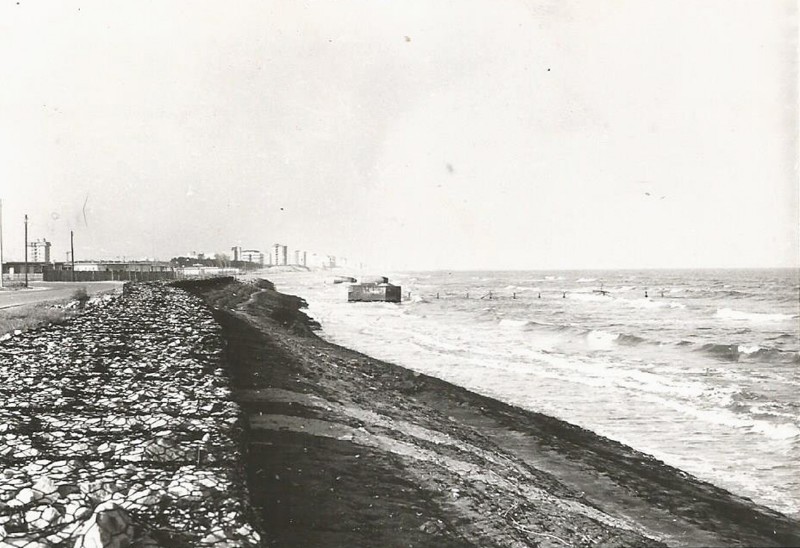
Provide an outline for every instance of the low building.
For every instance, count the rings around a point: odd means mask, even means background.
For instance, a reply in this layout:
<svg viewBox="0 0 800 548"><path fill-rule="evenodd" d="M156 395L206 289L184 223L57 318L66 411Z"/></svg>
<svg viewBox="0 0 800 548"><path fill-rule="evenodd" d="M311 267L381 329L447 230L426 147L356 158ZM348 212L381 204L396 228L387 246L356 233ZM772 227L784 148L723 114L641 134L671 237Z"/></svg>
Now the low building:
<svg viewBox="0 0 800 548"><path fill-rule="evenodd" d="M151 281L175 278L175 271L170 263L159 261L76 261L74 265L70 262L56 262L44 269L43 280L56 282L65 281Z"/></svg>
<svg viewBox="0 0 800 548"><path fill-rule="evenodd" d="M165 272L173 270L169 262L155 261L79 261L74 263L75 271L78 272L82 271L89 272L93 271L98 272L107 271L122 272ZM72 263L67 262L63 263L54 263L55 270L72 270Z"/></svg>
<svg viewBox="0 0 800 548"><path fill-rule="evenodd" d="M51 266L46 263L29 261L27 264L21 261L4 261L2 265L2 273L8 276L22 275L26 272L29 274L41 274L46 267Z"/></svg>

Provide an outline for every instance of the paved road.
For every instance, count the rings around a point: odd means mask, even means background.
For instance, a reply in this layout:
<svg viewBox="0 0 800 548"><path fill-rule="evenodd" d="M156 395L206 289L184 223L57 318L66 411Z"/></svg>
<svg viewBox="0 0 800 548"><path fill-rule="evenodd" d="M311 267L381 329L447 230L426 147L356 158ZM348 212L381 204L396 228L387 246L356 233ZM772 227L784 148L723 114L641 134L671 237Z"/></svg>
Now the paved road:
<svg viewBox="0 0 800 548"><path fill-rule="evenodd" d="M0 290L0 309L42 302L69 299L77 288L83 287L89 295L115 290L122 286L124 282L115 282L110 281L104 282L30 282L30 289Z"/></svg>

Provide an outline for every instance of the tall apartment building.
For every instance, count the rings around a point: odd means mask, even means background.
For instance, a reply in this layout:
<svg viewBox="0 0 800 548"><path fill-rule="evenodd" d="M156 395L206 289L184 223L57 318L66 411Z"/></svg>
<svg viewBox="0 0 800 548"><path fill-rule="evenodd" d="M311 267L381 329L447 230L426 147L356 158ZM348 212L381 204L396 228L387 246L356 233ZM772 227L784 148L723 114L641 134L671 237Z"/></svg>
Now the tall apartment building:
<svg viewBox="0 0 800 548"><path fill-rule="evenodd" d="M30 262L37 263L51 263L50 253L51 243L44 239L29 242L28 246L30 249Z"/></svg>
<svg viewBox="0 0 800 548"><path fill-rule="evenodd" d="M278 244L274 244L273 249L274 265L279 266L284 266L288 264L288 247L284 245Z"/></svg>

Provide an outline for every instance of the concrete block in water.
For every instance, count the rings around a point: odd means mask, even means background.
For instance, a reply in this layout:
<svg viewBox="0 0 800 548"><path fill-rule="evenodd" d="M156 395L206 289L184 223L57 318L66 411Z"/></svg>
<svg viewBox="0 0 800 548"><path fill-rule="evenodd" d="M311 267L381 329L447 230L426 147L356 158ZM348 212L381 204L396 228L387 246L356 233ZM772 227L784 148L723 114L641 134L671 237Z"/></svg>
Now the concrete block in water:
<svg viewBox="0 0 800 548"><path fill-rule="evenodd" d="M392 302L397 303L401 302L401 286L398 286L386 283L360 283L362 284L351 285L348 289L348 302Z"/></svg>

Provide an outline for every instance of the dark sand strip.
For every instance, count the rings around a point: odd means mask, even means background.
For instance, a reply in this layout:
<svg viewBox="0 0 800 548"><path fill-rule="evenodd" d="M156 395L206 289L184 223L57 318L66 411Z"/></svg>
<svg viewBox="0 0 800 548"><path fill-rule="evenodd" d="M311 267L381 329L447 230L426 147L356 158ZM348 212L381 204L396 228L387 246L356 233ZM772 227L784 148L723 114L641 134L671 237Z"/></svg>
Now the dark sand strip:
<svg viewBox="0 0 800 548"><path fill-rule="evenodd" d="M675 546L800 546L800 523L701 481L630 448L559 420L510 406L450 384L325 342L312 333L300 299L274 292L269 284L216 283L185 286L205 297L224 329L236 398L250 418L248 477L253 504L260 509L267 545L300 546L652 546L663 543Z"/></svg>

